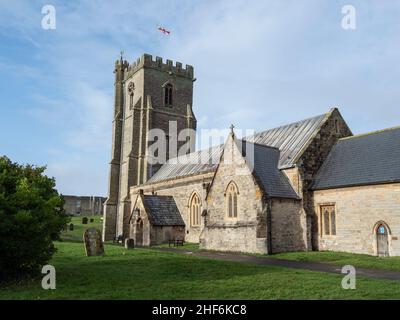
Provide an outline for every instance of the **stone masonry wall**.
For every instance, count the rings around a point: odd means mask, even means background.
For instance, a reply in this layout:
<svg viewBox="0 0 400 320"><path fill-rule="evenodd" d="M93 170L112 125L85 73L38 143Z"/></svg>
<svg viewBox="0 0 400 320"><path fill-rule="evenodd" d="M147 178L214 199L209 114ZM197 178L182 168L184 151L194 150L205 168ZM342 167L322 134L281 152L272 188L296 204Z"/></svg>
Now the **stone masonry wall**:
<svg viewBox="0 0 400 320"><path fill-rule="evenodd" d="M266 215L262 192L256 183L248 167L236 146L231 136L227 141L225 146L224 155L218 168L210 189L207 199L208 211L206 219L206 224L200 239L200 247L204 249L230 251L261 253L268 253L267 232L265 232L267 225L266 219L259 219L260 216ZM238 216L236 219L227 217L227 199L225 195L226 189L228 185L232 181L236 184L239 192L238 197ZM256 238L258 234L261 238Z"/></svg>
<svg viewBox="0 0 400 320"><path fill-rule="evenodd" d="M117 214L120 173L121 149L123 125L123 86L122 82L124 75L124 70L129 64L125 61L116 61L114 70L115 78L114 89L115 87L114 109L114 113L112 123L112 133L111 160L109 166L108 193L108 197L104 205L103 226L103 235L102 233L103 240L112 240L116 235Z"/></svg>
<svg viewBox="0 0 400 320"><path fill-rule="evenodd" d="M198 227L190 227L190 213L189 202L193 194L196 192L201 200L201 212L206 208L205 203L205 199L206 191L203 186L206 186L211 181L213 173L207 173L205 174L199 175L192 177L177 179L154 184L147 185L136 187L131 189L131 194L132 204L134 204L135 198L141 188L146 194L168 195L172 195L176 202L178 208L186 225L185 230L185 242L198 243L203 226L203 218L201 218L201 225Z"/></svg>
<svg viewBox="0 0 400 320"><path fill-rule="evenodd" d="M103 215L103 205L106 199L102 197L90 196L74 196L67 195L63 196L64 200L65 200L64 209L67 214L74 215Z"/></svg>
<svg viewBox="0 0 400 320"><path fill-rule="evenodd" d="M140 197L137 197L137 202L135 198L133 202L132 201L134 209L139 209L139 215L137 215L135 211L132 210L132 214L131 214L129 219L126 224L129 226L129 235L125 235L125 238L130 237L128 238L134 239L135 246L151 246L151 234L152 228L148 216L146 212L142 201ZM143 222L143 230L141 234L137 231L137 222L140 218Z"/></svg>
<svg viewBox="0 0 400 320"><path fill-rule="evenodd" d="M176 139L176 135L189 125L191 129L196 129L196 121L192 113L193 89L193 67L189 66L184 67L178 61L174 66L169 59L165 64L159 57L154 60L152 56L145 54L134 63L126 66L123 73L123 94L122 98L124 102L122 133L120 137L122 147L121 152L120 170L118 180L113 178L113 186L118 189L117 220L117 233L125 236L130 232L126 222L130 214L131 203L129 197L130 187L143 184L155 173L159 165L151 166L150 161L152 157L147 148L154 142L149 137L149 130L154 129L160 129L172 139ZM171 84L173 88L173 94L172 105L164 105L164 88L165 84ZM172 120L177 128L177 133L168 131ZM186 142L181 140L178 144L178 148ZM169 151L169 156L173 156L173 152ZM190 115L187 114L190 109ZM118 183L118 187L114 186Z"/></svg>
<svg viewBox="0 0 400 320"><path fill-rule="evenodd" d="M375 185L325 190L314 191L315 212L320 213L320 206L326 204L334 204L336 213L336 236L321 236L319 231L319 246L320 250L328 250L349 252L376 255L376 240L374 228L379 221L384 221L390 229L389 239L389 254L393 256L400 256L400 183L395 184ZM318 219L318 226L320 226L320 219Z"/></svg>
<svg viewBox="0 0 400 320"><path fill-rule="evenodd" d="M179 237L183 239L185 238L185 229L184 227L176 226L151 226L151 245L158 245L164 243L168 243L169 240L178 238Z"/></svg>
<svg viewBox="0 0 400 320"><path fill-rule="evenodd" d="M149 220L148 215L145 210L141 197L137 197L137 202L134 198L133 204L133 208L129 223L129 238L134 239L136 245L142 243L143 246L147 246L158 245L164 243L166 243L170 240L175 238L180 237L184 240L185 232L185 228L180 226L155 226L151 224ZM137 222L140 218L143 222L143 234L141 235L137 231ZM139 209L139 216L137 213L135 209ZM143 237L140 239L138 238Z"/></svg>
<svg viewBox="0 0 400 320"><path fill-rule="evenodd" d="M303 200L303 207L307 215L307 229L308 249L318 250L317 222L314 210L314 202L312 197L312 193L309 189L315 175L318 171L338 139L352 135L351 131L342 117L338 109L334 108L327 114L326 118L317 134L313 138L300 157L297 162L298 173L300 177L300 183L298 188L303 191L301 195Z"/></svg>
<svg viewBox="0 0 400 320"><path fill-rule="evenodd" d="M272 253L296 251L303 251L307 249L306 215L302 207L301 201L288 199L272 199L271 204L271 223Z"/></svg>
<svg viewBox="0 0 400 320"><path fill-rule="evenodd" d="M293 167L295 168L291 168L282 170L286 175L291 183L292 186L296 193L301 196L303 193L303 188L302 190L303 185L298 167Z"/></svg>

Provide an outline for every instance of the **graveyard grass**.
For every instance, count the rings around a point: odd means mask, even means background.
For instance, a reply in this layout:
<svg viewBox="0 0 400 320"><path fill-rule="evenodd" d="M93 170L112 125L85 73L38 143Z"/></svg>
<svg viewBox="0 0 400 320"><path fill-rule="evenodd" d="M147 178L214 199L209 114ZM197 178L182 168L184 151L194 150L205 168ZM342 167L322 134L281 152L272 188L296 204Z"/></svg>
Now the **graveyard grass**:
<svg viewBox="0 0 400 320"><path fill-rule="evenodd" d="M127 250L122 246L105 244L105 256L95 257L86 257L83 243L63 241L55 243L58 250L50 263L56 267L56 290L45 290L41 288L41 278L20 285L9 285L0 289L0 299L400 299L400 284L394 281L376 280L357 277L357 290L344 290L341 286L342 276L338 275L307 271L212 260L181 254L161 252L153 249L139 249Z"/></svg>
<svg viewBox="0 0 400 320"><path fill-rule="evenodd" d="M307 262L313 262L333 264L338 266L351 265L357 268L361 268L387 270L400 272L400 257L379 257L362 254L357 254L341 252L315 251L308 252L292 252L275 254L269 257L280 259Z"/></svg>
<svg viewBox="0 0 400 320"><path fill-rule="evenodd" d="M379 257L363 254L348 253L344 252L320 251L310 251L306 252L295 252L277 253L272 255L258 254L247 254L263 257L304 262L311 262L331 264L338 266L352 265L357 268L362 268L395 271L400 272L400 257ZM194 243L185 243L184 246L178 246L173 249L179 249L193 251L199 251L199 245ZM156 247L163 248L167 248L171 246L168 244L163 244Z"/></svg>
<svg viewBox="0 0 400 320"><path fill-rule="evenodd" d="M101 216L86 216L88 218L88 222L86 225L82 224L82 219L84 216L80 216L82 217L72 217L70 223L71 223L75 226L71 232L68 227L67 230L63 231L61 234L61 238L65 241L70 241L74 242L75 241L82 242L83 240L83 235L85 230L90 227L93 227L99 230L102 230L102 225ZM93 217L94 221L95 222L90 222L90 221ZM68 226L69 227L69 223Z"/></svg>

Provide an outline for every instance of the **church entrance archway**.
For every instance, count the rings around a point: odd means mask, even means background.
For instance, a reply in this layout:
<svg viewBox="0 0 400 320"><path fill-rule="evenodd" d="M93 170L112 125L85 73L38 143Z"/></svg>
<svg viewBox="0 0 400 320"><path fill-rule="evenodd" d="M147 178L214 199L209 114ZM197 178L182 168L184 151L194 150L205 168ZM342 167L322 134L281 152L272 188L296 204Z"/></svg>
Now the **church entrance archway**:
<svg viewBox="0 0 400 320"><path fill-rule="evenodd" d="M140 219L136 222L135 245L138 246L143 246L143 221L144 220Z"/></svg>
<svg viewBox="0 0 400 320"><path fill-rule="evenodd" d="M377 255L382 257L389 256L389 245L388 236L389 232L388 227L383 223L379 223L376 229L377 253Z"/></svg>

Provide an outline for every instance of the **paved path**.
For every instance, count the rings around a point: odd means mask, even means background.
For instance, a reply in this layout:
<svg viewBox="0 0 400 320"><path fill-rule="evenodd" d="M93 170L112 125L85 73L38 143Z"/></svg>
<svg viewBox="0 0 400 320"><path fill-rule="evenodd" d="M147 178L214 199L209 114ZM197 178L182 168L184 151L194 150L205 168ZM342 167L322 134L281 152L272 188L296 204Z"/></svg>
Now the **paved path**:
<svg viewBox="0 0 400 320"><path fill-rule="evenodd" d="M192 251L184 249L168 248L155 248L153 249L165 252L172 252L182 254L189 254L194 256L226 261L240 262L260 265L264 265L307 270L331 273L342 274L341 271L342 266L324 263L304 262L271 258L232 253L201 251ZM400 272L374 269L356 268L356 273L358 276L362 276L379 279L393 280L400 281Z"/></svg>

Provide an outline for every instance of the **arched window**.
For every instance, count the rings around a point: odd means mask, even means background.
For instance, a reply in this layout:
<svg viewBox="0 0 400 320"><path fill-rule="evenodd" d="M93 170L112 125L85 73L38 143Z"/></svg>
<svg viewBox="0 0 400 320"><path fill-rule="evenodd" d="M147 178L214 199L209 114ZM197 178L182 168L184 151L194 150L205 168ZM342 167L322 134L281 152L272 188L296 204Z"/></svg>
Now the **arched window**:
<svg viewBox="0 0 400 320"><path fill-rule="evenodd" d="M230 182L226 190L227 204L227 216L230 218L237 218L238 214L238 189L235 183L234 182Z"/></svg>
<svg viewBox="0 0 400 320"><path fill-rule="evenodd" d="M323 205L321 206L320 207L320 232L321 236L335 236L336 234L336 219L335 206L333 205Z"/></svg>
<svg viewBox="0 0 400 320"><path fill-rule="evenodd" d="M173 103L173 88L172 84L169 83L164 86L164 105L167 106L171 107Z"/></svg>
<svg viewBox="0 0 400 320"><path fill-rule="evenodd" d="M380 225L377 229L377 232L378 234L387 235L387 230L385 226L384 225Z"/></svg>
<svg viewBox="0 0 400 320"><path fill-rule="evenodd" d="M193 227L200 226L200 211L201 205L199 196L198 196L196 192L192 197L190 203L190 225Z"/></svg>

